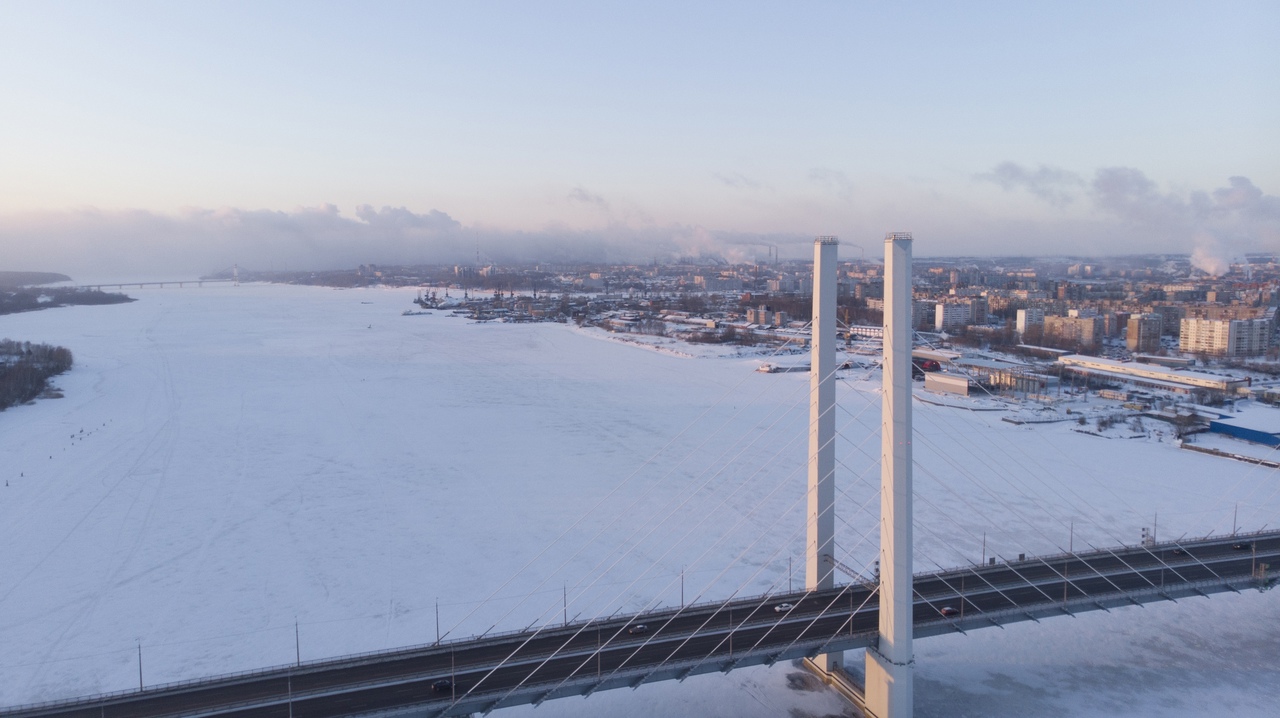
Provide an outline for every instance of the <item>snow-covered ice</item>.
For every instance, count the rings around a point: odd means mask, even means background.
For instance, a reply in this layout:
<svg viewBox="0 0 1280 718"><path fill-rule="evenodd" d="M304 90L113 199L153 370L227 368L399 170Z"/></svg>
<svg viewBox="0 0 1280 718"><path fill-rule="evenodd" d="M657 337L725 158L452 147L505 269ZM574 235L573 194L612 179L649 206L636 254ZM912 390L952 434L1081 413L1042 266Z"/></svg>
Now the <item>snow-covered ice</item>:
<svg viewBox="0 0 1280 718"><path fill-rule="evenodd" d="M682 571L686 600L787 589L789 558L802 556L807 375L755 373L762 356L646 339L643 346L568 325L476 323L444 313L402 317L414 290L353 290L249 285L131 290L134 304L60 309L0 317L0 336L65 345L76 354L76 369L55 381L66 396L0 412L0 648L0 705L136 687L140 644L147 684L292 662L299 648L304 660L434 641L438 598L442 628L458 636L561 620L567 592L570 617L680 603ZM915 403L918 570L996 555L1048 553L1068 545L1132 543L1157 521L1161 538L1229 531L1237 505L1243 529L1280 520L1279 475L1270 469L1177 449L1170 439L1116 440L1072 432L1073 423L1014 426L1002 414ZM1268 688L1280 682L1280 598L1251 591L917 641L919 716L1201 715L1208 704L1245 716L1274 715ZM795 667L778 665L547 703L538 715L839 715L840 699L799 679ZM840 383L839 544L847 564L866 567L875 556L878 479L878 375L855 368Z"/></svg>

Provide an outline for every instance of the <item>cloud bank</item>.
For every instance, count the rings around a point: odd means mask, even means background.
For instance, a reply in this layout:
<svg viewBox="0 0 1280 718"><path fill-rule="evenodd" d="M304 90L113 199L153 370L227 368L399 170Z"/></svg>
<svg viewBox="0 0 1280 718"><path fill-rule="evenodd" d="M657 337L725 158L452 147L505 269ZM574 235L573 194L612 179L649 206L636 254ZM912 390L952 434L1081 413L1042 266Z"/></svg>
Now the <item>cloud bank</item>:
<svg viewBox="0 0 1280 718"><path fill-rule="evenodd" d="M995 183L1007 191L1017 189L1022 189L1055 206L1062 206L1074 202L1076 191L1085 185L1083 179L1073 172L1043 165L1034 170L1020 166L1012 162L1005 162L998 165L989 172L978 175L978 179Z"/></svg>
<svg viewBox="0 0 1280 718"><path fill-rule="evenodd" d="M1024 190L1054 206L1061 207L1079 201L1088 202L1099 217L1120 222L1120 227L1156 244L1152 251L1185 252L1190 248L1193 264L1209 274L1220 275L1227 271L1232 260L1248 252L1280 250L1280 197L1266 194L1248 178L1239 176L1229 177L1228 186L1209 191L1163 192L1156 182L1137 169L1122 167L1099 168L1090 182L1072 172L1043 165L1033 170L1008 161L978 176L978 180L996 183L1007 191Z"/></svg>
<svg viewBox="0 0 1280 718"><path fill-rule="evenodd" d="M1026 192L1045 207L1040 216L1007 216L969 201L901 201L898 207L864 209L849 201L854 184L844 173L818 168L807 179L838 202L803 232L726 231L694 224L658 225L639 210L619 217L603 196L577 186L566 197L570 205L600 208L602 226L589 230L555 226L520 231L464 224L440 209L418 212L402 207L360 205L349 215L328 204L285 211L230 208L185 210L176 214L88 209L0 215L0 269L65 272L82 281L190 277L238 266L254 270L322 270L368 264L416 264L488 262L620 262L708 255L741 262L767 255L766 245L779 246L783 257L805 257L814 233L836 233L869 258L879 257L875 241L889 229L916 229L922 255L1131 253L1146 252L1192 253L1196 265L1211 274L1221 274L1236 257L1251 251L1280 252L1280 198L1267 194L1246 177L1230 177L1224 186L1208 191L1167 191L1137 168L1111 167L1096 170L1091 179L1051 166L1025 167L1008 161L973 177L1008 192ZM787 207L778 192L775 206L802 218L814 204Z"/></svg>
<svg viewBox="0 0 1280 718"><path fill-rule="evenodd" d="M118 278L187 277L219 271L235 265L254 270L314 270L351 267L361 264L471 263L478 257L485 262L615 262L713 255L737 261L755 256L748 245L799 243L811 238L795 235L755 235L715 231L696 226L634 227L618 224L591 231L552 228L526 232L467 227L438 209L419 214L402 207L358 206L353 217L345 216L333 204L282 211L235 209L190 209L173 216L143 211L112 212L93 209L0 216L0 267L54 267L84 282ZM596 204L595 197L586 192L583 201Z"/></svg>

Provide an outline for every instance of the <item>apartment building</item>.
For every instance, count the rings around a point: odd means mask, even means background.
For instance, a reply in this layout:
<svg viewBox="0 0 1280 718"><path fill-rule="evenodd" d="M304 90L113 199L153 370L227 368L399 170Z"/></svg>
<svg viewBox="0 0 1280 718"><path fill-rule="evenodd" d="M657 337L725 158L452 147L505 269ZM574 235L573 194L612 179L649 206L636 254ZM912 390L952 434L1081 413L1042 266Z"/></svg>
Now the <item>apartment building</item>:
<svg viewBox="0 0 1280 718"><path fill-rule="evenodd" d="M1261 355L1270 348L1274 324L1266 316L1252 319L1218 319L1184 318L1180 323L1179 347L1182 352L1187 353L1232 357Z"/></svg>
<svg viewBox="0 0 1280 718"><path fill-rule="evenodd" d="M1103 323L1102 318L1097 316L1087 317L1073 317L1045 316L1044 321L1044 337L1046 342L1050 342L1061 346L1095 346L1100 343L1103 335Z"/></svg>
<svg viewBox="0 0 1280 718"><path fill-rule="evenodd" d="M1160 341L1163 330L1163 317L1158 314L1134 314L1128 318L1126 342L1128 350L1132 352L1151 353L1158 351L1161 345Z"/></svg>

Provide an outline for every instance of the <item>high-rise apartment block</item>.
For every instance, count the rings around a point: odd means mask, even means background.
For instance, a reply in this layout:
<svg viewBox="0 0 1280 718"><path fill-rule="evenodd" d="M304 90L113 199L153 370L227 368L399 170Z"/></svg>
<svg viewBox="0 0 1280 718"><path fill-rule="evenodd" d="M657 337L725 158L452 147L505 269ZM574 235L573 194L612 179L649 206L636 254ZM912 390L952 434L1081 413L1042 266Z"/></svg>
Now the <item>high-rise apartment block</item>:
<svg viewBox="0 0 1280 718"><path fill-rule="evenodd" d="M1102 315L1104 322L1104 333L1109 338L1115 338L1121 336L1121 330L1127 327L1131 314L1124 311L1119 311L1115 312L1108 312Z"/></svg>
<svg viewBox="0 0 1280 718"><path fill-rule="evenodd" d="M1163 329L1163 317L1158 314L1135 314L1128 318L1126 345L1130 352L1152 353L1160 349L1160 340Z"/></svg>
<svg viewBox="0 0 1280 718"><path fill-rule="evenodd" d="M1044 326L1045 313L1043 308L1027 308L1025 309L1018 309L1016 315L1016 331L1019 335L1026 334L1028 327Z"/></svg>
<svg viewBox="0 0 1280 718"><path fill-rule="evenodd" d="M942 302L935 305L935 330L941 331L960 328L970 324L970 306L968 302Z"/></svg>
<svg viewBox="0 0 1280 718"><path fill-rule="evenodd" d="M1180 350L1185 353L1202 354L1231 357L1260 355L1270 348L1274 325L1272 319L1265 317L1250 319L1215 319L1185 318L1180 323Z"/></svg>
<svg viewBox="0 0 1280 718"><path fill-rule="evenodd" d="M970 324L986 324L990 313L989 303L986 296L975 296L970 298L969 302L970 306Z"/></svg>
<svg viewBox="0 0 1280 718"><path fill-rule="evenodd" d="M1178 336L1180 332L1180 323L1186 314L1186 309L1184 305L1163 304L1152 306L1151 313L1161 315L1163 322L1162 334L1172 336Z"/></svg>
<svg viewBox="0 0 1280 718"><path fill-rule="evenodd" d="M963 299L953 299L935 304L934 327L937 331L956 329L973 324L985 324L989 313L988 302L986 296L976 296Z"/></svg>

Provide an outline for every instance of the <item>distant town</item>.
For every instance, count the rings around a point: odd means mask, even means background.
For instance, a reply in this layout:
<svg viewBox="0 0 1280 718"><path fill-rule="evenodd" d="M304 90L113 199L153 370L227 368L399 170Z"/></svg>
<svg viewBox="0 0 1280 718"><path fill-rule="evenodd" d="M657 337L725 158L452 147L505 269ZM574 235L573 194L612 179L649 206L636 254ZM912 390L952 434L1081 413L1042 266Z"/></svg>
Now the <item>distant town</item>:
<svg viewBox="0 0 1280 718"><path fill-rule="evenodd" d="M1242 256L1215 277L1196 267L1188 255L1146 255L1098 259L1048 258L916 258L915 263L913 322L918 331L917 366L964 374L969 387L1032 398L1070 388L1183 394L1198 402L1213 404L1246 395L1269 402L1280 400L1280 385L1273 389L1271 378L1280 375L1280 346L1275 341L1280 284L1280 265L1274 255ZM414 306L405 312L448 310L481 321L557 321L596 326L613 332L671 338L696 343L803 347L807 340L812 275L810 262L785 260L743 264L701 259L666 263L615 265L536 264L532 265L362 266L349 270L322 272L239 272L240 279L344 287L391 286L420 288ZM839 274L839 330L850 346L879 342L884 304L882 264L862 258L841 263ZM939 376L931 388L961 390Z"/></svg>

